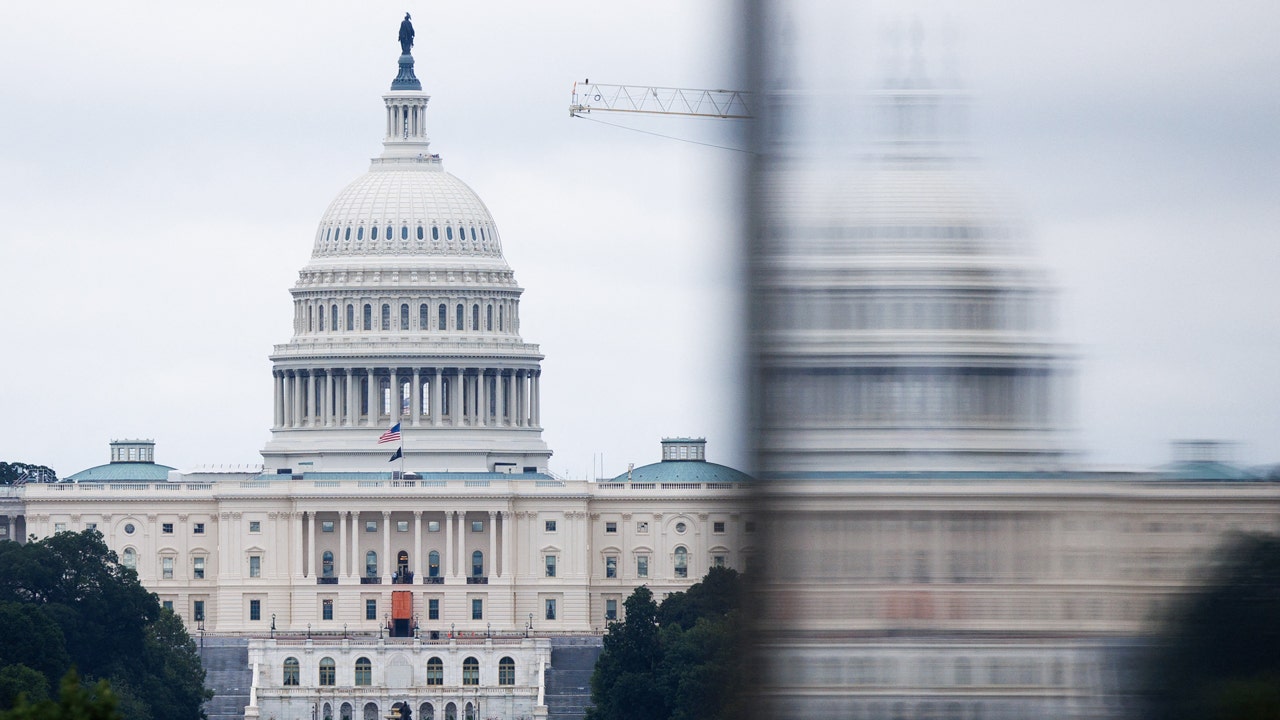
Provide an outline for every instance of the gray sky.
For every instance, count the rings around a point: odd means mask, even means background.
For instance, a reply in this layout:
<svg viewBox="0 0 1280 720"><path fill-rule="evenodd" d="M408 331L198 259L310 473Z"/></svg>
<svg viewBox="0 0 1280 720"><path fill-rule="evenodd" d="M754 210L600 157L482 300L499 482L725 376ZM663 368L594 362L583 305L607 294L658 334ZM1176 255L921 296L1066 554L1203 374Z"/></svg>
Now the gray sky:
<svg viewBox="0 0 1280 720"><path fill-rule="evenodd" d="M432 96L428 122L435 152L486 201L501 230L506 255L525 289L521 332L545 351L543 415L554 471L581 477L601 452L609 475L656 459L659 436L707 435L711 460L740 464L736 324L737 176L744 156L571 119L566 109L573 79L714 88L735 86L733 3L656 1L640 3L416 2L145 3L11 2L0 5L0 269L0 300L11 310L0 360L0 459L49 464L64 475L104 461L111 437L155 437L158 461L173 465L259 462L271 419L270 346L290 338L290 288L309 256L316 224L328 203L380 150L383 93L395 72L397 22L406 8L415 14L417 73ZM1280 461L1280 305L1269 277L1280 267L1280 139L1280 9L1272 2L1125 2L985 2L916 2L924 23L955 36L961 77L975 91L974 136L988 171L1016 197L1060 292L1060 326L1080 357L1079 436L1090 462L1151 464L1166 461L1168 439L1196 437L1239 441L1239 460ZM904 17L899 4L852 3L847 26L813 39L847 51L848 77L875 77L875 45L888 19ZM721 120L615 118L610 121L701 141L734 144L737 129Z"/></svg>

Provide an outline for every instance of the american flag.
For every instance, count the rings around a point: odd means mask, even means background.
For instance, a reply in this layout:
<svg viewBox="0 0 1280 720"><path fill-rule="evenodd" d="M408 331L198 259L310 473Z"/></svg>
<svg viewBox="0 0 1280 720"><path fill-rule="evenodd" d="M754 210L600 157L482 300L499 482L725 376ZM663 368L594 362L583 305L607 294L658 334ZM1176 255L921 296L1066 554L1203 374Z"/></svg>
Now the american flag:
<svg viewBox="0 0 1280 720"><path fill-rule="evenodd" d="M393 442L401 440L401 427L400 423L397 423L389 430L383 433L378 440L378 444L389 442Z"/></svg>

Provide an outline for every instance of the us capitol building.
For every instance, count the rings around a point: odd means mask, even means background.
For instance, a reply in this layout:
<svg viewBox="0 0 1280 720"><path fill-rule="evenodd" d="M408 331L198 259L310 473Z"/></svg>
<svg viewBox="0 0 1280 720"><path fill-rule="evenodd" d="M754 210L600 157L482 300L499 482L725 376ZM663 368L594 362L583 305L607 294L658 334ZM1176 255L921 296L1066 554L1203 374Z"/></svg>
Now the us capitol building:
<svg viewBox="0 0 1280 720"><path fill-rule="evenodd" d="M556 711L547 682L558 647L596 643L633 589L646 584L658 597L685 589L714 566L764 566L751 582L761 611L759 691L770 716L833 718L1098 718L1122 715L1125 652L1146 638L1169 606L1198 579L1229 530L1277 530L1280 485L1221 461L1213 444L1186 444L1176 463L1145 473L1080 471L1064 434L1069 363L1048 322L1045 274L1021 250L1017 227L973 171L963 148L935 138L933 115L949 94L922 82L889 85L878 99L893 129L876 144L867 168L816 175L770 166L762 180L765 223L755 287L762 312L754 347L759 393L754 427L759 481L708 460L701 438L663 439L660 461L599 482L553 477L540 422L541 353L520 336L520 288L502 253L501 235L485 204L432 153L426 130L428 97L413 71L410 27L395 80L383 98L383 152L328 206L293 292L293 338L272 350L274 421L261 469L181 471L157 463L150 440L114 440L109 462L53 483L10 488L0 499L0 537L21 538L92 528L194 632L247 644L244 718L379 718L406 701L420 719L579 717L582 709Z"/></svg>
<svg viewBox="0 0 1280 720"><path fill-rule="evenodd" d="M707 461L702 438L663 439L661 462L632 469L610 481L561 480L548 472L549 450L541 435L540 348L520 337L520 287L503 255L500 231L483 201L432 152L427 132L427 102L406 47L383 108L383 153L333 200L316 230L311 257L293 288L293 338L273 349L274 422L261 469L183 472L156 463L152 441L112 441L110 463L74 474L64 483L26 486L0 529L13 538L92 528L196 634L249 636L254 691L246 711L250 717L381 717L406 698L419 718L533 717L546 715L544 677L553 637L598 638L635 588L646 584L659 596L688 588L715 565L742 568L754 549L741 472ZM377 442L393 426L400 439Z"/></svg>

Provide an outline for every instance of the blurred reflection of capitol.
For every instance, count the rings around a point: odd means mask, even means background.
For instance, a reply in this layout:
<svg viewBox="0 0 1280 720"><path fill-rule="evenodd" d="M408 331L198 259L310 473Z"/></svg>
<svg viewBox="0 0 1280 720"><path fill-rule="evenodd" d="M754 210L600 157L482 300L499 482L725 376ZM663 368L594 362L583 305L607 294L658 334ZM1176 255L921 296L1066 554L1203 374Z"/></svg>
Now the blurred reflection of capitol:
<svg viewBox="0 0 1280 720"><path fill-rule="evenodd" d="M880 90L873 103L883 129L860 168L831 170L823 159L803 160L775 135L777 153L757 175L758 245L752 259L755 288L754 361L762 393L755 418L757 468L763 487L756 514L767 521L769 552L762 590L761 639L769 667L762 684L774 717L913 718L1115 717L1127 711L1121 690L1132 677L1133 654L1172 601L1192 583L1228 530L1277 530L1280 486L1223 462L1212 443L1189 446L1177 462L1153 473L1082 471L1074 461L1067 432L1070 363L1051 326L1046 275L1029 257L1007 203L982 181L955 128L962 97L917 77ZM793 99L770 106L775 115L796 110ZM787 117L773 117L771 127L787 128Z"/></svg>

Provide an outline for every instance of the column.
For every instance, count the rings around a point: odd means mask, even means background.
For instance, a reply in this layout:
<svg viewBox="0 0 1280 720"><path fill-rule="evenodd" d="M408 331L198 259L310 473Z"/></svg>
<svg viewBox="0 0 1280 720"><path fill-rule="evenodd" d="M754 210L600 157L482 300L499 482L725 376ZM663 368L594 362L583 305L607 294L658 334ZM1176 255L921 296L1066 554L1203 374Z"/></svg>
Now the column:
<svg viewBox="0 0 1280 720"><path fill-rule="evenodd" d="M466 546L465 539L466 535L467 515L466 511L459 511L459 516L457 544L457 567L461 569L461 573L464 577L468 575L466 560Z"/></svg>
<svg viewBox="0 0 1280 720"><path fill-rule="evenodd" d="M309 532L307 538L307 549L302 564L301 573L303 577L309 577L315 572L316 562L315 544L317 524L316 519L316 513L312 510L310 517ZM305 516L309 513L302 512L297 514L299 531L299 546L301 550L301 536L307 524Z"/></svg>
<svg viewBox="0 0 1280 720"><path fill-rule="evenodd" d="M347 570L348 564L346 560L347 550L347 523L349 511L342 511L338 513L337 521L339 532L339 539L336 563L335 575L340 577L348 574Z"/></svg>
<svg viewBox="0 0 1280 720"><path fill-rule="evenodd" d="M389 372L390 376L389 378L390 412L390 424L393 425L400 422L402 411L402 389L399 384L398 379L398 368L392 367Z"/></svg>
<svg viewBox="0 0 1280 720"><path fill-rule="evenodd" d="M495 419L494 417L495 425L500 427L505 425L506 414L505 409L505 371L500 369L496 372L495 382L496 402Z"/></svg>
<svg viewBox="0 0 1280 720"><path fill-rule="evenodd" d="M302 544L307 531L307 522L306 515L301 512L293 512L298 520L298 529L296 533L289 533L293 538L293 569L288 573L294 578L307 578L307 561L302 555ZM282 512L285 526L289 524L289 512Z"/></svg>
<svg viewBox="0 0 1280 720"><path fill-rule="evenodd" d="M483 427L489 424L488 420L489 418L488 379L487 370L482 368L478 372L478 380L479 390L478 397L479 403L478 424Z"/></svg>
<svg viewBox="0 0 1280 720"><path fill-rule="evenodd" d="M375 410L375 403L377 394L375 385L376 381L375 369L370 368L366 370L367 374L367 383L368 393L366 405L367 418L366 422L366 426L374 428L377 424L377 413Z"/></svg>
<svg viewBox="0 0 1280 720"><path fill-rule="evenodd" d="M486 576L492 576L496 575L497 565L497 527L496 523L497 511L491 510L488 512L489 518L488 528L489 542L489 550L486 571Z"/></svg>
<svg viewBox="0 0 1280 720"><path fill-rule="evenodd" d="M453 413L454 426L462 426L466 424L466 394L464 386L465 380L464 368L455 368L455 376L456 380L455 385L457 392L451 403Z"/></svg>
<svg viewBox="0 0 1280 720"><path fill-rule="evenodd" d="M511 525L512 514L511 511L501 511L502 525L502 549L501 564L499 568L499 578L506 578L511 572L509 565L513 559L513 529Z"/></svg>
<svg viewBox="0 0 1280 720"><path fill-rule="evenodd" d="M430 395L431 409L430 413L433 426L440 426L442 421L441 413L442 411L441 390L442 386L442 370L438 366L434 371L434 377L432 381L432 387Z"/></svg>
<svg viewBox="0 0 1280 720"><path fill-rule="evenodd" d="M410 394L411 410L411 422L413 427L418 427L420 423L421 409L421 387L420 372L419 368L415 366L412 373L412 385Z"/></svg>
<svg viewBox="0 0 1280 720"><path fill-rule="evenodd" d="M346 414L343 425L347 427L355 426L358 422L357 400L360 394L356 391L355 376L355 368L346 368L345 379L346 393L345 397L346 403Z"/></svg>
<svg viewBox="0 0 1280 720"><path fill-rule="evenodd" d="M390 524L391 512L384 510L382 513L382 560L379 568L384 584L390 584L391 580L392 568L396 565L391 557L390 532Z"/></svg>
<svg viewBox="0 0 1280 720"><path fill-rule="evenodd" d="M411 552L412 564L412 571L416 582L423 582L418 578L422 577L422 557L423 546L421 541L422 517L422 510L413 510L414 522L414 544Z"/></svg>
<svg viewBox="0 0 1280 720"><path fill-rule="evenodd" d="M356 577L361 577L363 572L361 568L362 559L359 554L360 516L360 511L351 511L351 574Z"/></svg>
<svg viewBox="0 0 1280 720"><path fill-rule="evenodd" d="M280 371L282 416L281 427L288 427L292 425L292 420L293 416L291 404L292 404L292 389L288 371Z"/></svg>
<svg viewBox="0 0 1280 720"><path fill-rule="evenodd" d="M533 372L532 385L532 395L531 424L535 427L540 427L540 370Z"/></svg>
<svg viewBox="0 0 1280 720"><path fill-rule="evenodd" d="M455 575L454 569L453 540L453 522L456 511L449 510L445 512L446 523L445 532L445 551L443 575L447 578Z"/></svg>
<svg viewBox="0 0 1280 720"><path fill-rule="evenodd" d="M524 411L525 403L525 382L526 372L523 370L517 370L514 379L515 384L514 397L515 402L513 424L518 427L525 425L525 415Z"/></svg>
<svg viewBox="0 0 1280 720"><path fill-rule="evenodd" d="M324 399L323 406L324 426L329 427L333 425L334 404L333 399L334 385L332 371L326 370L324 378L325 382Z"/></svg>
<svg viewBox="0 0 1280 720"><path fill-rule="evenodd" d="M278 428L283 425L283 416L284 412L283 403L283 381L280 372L273 372L274 392L274 401L273 406L274 414L274 427Z"/></svg>
<svg viewBox="0 0 1280 720"><path fill-rule="evenodd" d="M314 371L308 371L307 375L306 398L307 409L306 410L306 426L314 426L317 424L317 390L315 381L316 377Z"/></svg>

